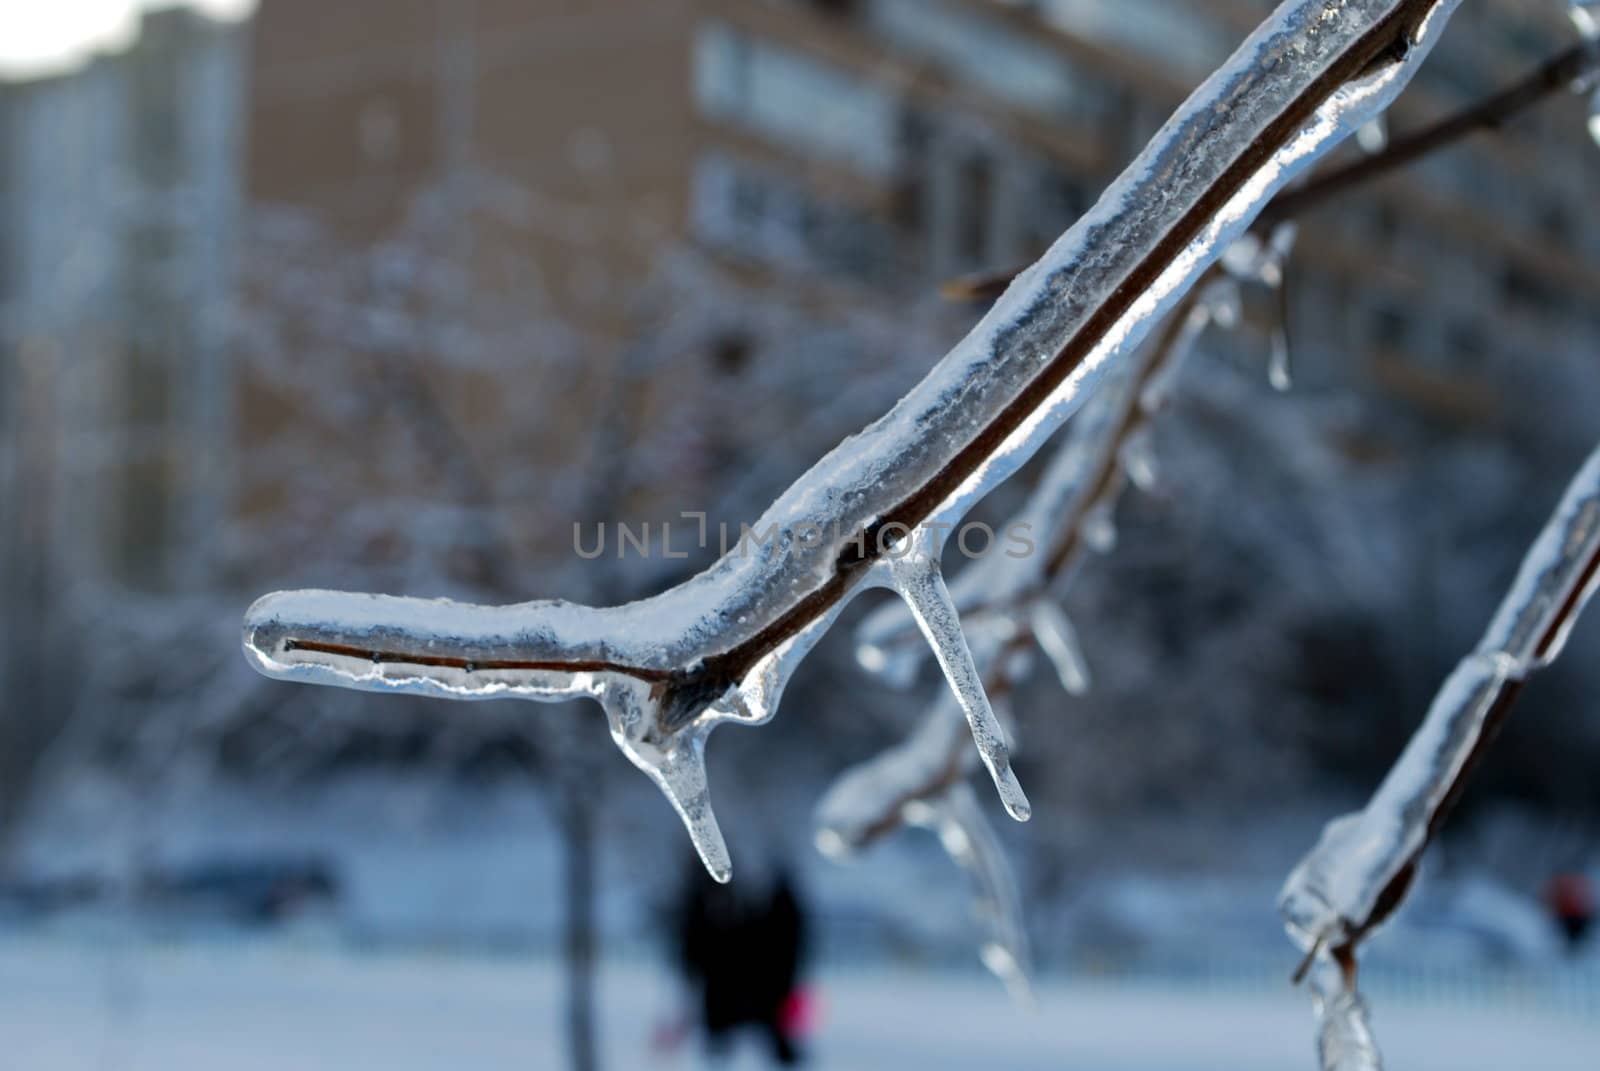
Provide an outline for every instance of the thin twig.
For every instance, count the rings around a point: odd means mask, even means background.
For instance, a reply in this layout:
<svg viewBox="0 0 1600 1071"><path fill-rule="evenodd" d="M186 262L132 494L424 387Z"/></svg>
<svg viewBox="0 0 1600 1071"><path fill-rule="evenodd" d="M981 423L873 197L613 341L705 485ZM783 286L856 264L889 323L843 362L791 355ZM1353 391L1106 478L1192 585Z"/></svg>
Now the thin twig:
<svg viewBox="0 0 1600 1071"><path fill-rule="evenodd" d="M1384 150L1354 161L1279 195L1258 217L1257 228L1270 228L1274 224L1302 216L1349 188L1368 183L1479 132L1497 130L1509 120L1559 93L1568 92L1582 79L1600 69L1600 49L1586 42L1564 51L1544 63L1520 81L1459 112L1411 134L1392 140Z"/></svg>

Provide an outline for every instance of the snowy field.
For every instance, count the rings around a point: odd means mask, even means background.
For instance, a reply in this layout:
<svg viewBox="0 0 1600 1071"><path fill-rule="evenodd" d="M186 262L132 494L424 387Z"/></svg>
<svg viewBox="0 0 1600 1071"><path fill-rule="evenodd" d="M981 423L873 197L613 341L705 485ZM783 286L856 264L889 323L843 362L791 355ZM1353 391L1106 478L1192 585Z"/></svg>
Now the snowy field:
<svg viewBox="0 0 1600 1071"><path fill-rule="evenodd" d="M76 938L0 938L0 1027L5 1067L26 1071L237 1071L367 1067L391 1070L561 1068L559 975L552 963L417 953L364 954L290 940L96 948ZM1283 986L1249 985L1221 991L1177 983L1058 981L1041 984L1034 1010L1013 1005L984 974L852 968L821 975L822 1022L810 1066L831 1069L1132 1069L1136 1071L1276 1071L1310 1067L1310 1013L1302 994ZM1540 1008L1537 1003L1491 995L1477 998L1379 1000L1376 1021L1393 1069L1593 1069L1600 1049L1600 1019ZM674 1013L672 983L651 964L610 965L603 973L604 1058L607 1068L686 1069L699 1065L691 1050L666 1058L650 1050L651 1032ZM763 1067L752 1045L732 1066Z"/></svg>

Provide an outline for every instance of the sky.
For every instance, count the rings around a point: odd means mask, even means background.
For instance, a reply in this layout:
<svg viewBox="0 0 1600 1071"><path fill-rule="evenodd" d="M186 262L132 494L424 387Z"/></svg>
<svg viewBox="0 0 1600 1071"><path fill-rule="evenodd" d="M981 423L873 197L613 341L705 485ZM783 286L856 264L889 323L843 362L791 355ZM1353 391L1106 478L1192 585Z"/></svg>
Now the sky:
<svg viewBox="0 0 1600 1071"><path fill-rule="evenodd" d="M240 18L255 6L255 0L0 0L0 78L20 79L58 73L71 68L95 52L114 50L126 46L135 34L139 9L187 6L221 17Z"/></svg>

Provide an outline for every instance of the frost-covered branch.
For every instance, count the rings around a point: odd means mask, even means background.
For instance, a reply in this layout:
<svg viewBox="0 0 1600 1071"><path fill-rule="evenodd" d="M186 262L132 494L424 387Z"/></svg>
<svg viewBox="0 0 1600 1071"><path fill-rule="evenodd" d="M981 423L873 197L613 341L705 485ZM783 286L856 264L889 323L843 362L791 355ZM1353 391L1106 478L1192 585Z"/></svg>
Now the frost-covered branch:
<svg viewBox="0 0 1600 1071"><path fill-rule="evenodd" d="M1423 722L1364 810L1334 820L1288 878L1279 902L1291 936L1307 953L1304 970L1318 971L1318 1003L1324 1009L1322 1048L1346 1053L1340 1061L1323 1060L1326 1068L1377 1068L1374 1046L1340 1047L1334 1039L1355 1033L1370 1039L1363 1005L1354 995L1357 945L1396 912L1414 881L1422 855L1462 791L1467 778L1512 707L1528 676L1551 663L1560 653L1573 624L1600 582L1600 452L1597 448L1576 475L1556 511L1524 559L1517 576L1479 644L1444 682Z"/></svg>
<svg viewBox="0 0 1600 1071"><path fill-rule="evenodd" d="M321 591L280 593L259 600L246 616L244 642L251 663L268 675L347 687L427 693L460 699L593 697L604 704L616 743L670 796L713 875L726 880L731 868L708 801L703 756L706 734L721 722L760 723L771 717L788 676L853 595L873 584L891 585L912 601L960 695L982 756L1016 817L1027 813L988 701L970 694L971 665L939 577L895 565L920 527L952 523L1024 462L1245 230L1269 199L1305 167L1389 105L1431 49L1459 0L1292 0L1282 5L1186 103L1092 209L1017 281L964 340L887 415L831 452L768 508L754 531L774 536L726 555L707 571L653 598L610 609L547 601L500 607Z"/></svg>

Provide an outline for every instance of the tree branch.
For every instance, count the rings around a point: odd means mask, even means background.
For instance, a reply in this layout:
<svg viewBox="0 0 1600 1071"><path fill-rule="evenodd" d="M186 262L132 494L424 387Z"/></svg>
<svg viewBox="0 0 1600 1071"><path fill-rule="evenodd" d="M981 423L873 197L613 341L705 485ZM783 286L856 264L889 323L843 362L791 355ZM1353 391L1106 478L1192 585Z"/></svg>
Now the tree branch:
<svg viewBox="0 0 1600 1071"><path fill-rule="evenodd" d="M1548 60L1518 82L1461 111L1402 138L1394 139L1381 151L1332 170L1280 195L1262 211L1256 226L1266 227L1301 216L1349 189L1376 180L1438 150L1446 148L1474 134L1498 129L1511 119L1558 93L1570 92L1574 85L1600 70L1600 49L1585 41Z"/></svg>
<svg viewBox="0 0 1600 1071"><path fill-rule="evenodd" d="M1600 71L1600 47L1588 42L1574 46L1545 62L1521 80L1449 116L1408 135L1394 139L1381 151L1331 170L1277 196L1260 212L1254 228L1262 231L1300 217L1350 189L1367 184L1479 132L1498 129L1508 121L1558 93L1564 92ZM994 300L1022 270L1014 267L960 277L946 282L940 290L948 300L973 302Z"/></svg>
<svg viewBox="0 0 1600 1071"><path fill-rule="evenodd" d="M713 873L724 879L730 870L705 790L704 735L723 721L758 723L770 717L790 672L853 595L873 584L902 586L887 568L918 526L952 522L1024 462L1247 227L1271 197L1304 168L1392 102L1436 41L1457 0L1289 0L1185 104L1098 203L1033 266L949 355L884 418L831 452L772 505L755 529L776 533L753 553L734 552L689 581L643 602L607 609L544 601L499 608L331 592L278 593L258 601L245 617L244 646L251 663L267 675L356 688L420 692L456 698L592 696L606 707L617 744L672 798ZM1008 767L998 734L977 719L987 704L969 705L969 717L998 784ZM967 661L942 651L947 666Z"/></svg>
<svg viewBox="0 0 1600 1071"><path fill-rule="evenodd" d="M1529 675L1553 663L1584 606L1600 584L1600 451L1598 447L1573 479L1557 509L1525 557L1518 574L1477 647L1463 659L1442 686L1424 720L1364 810L1330 821L1316 846L1294 869L1284 886L1279 905L1291 937L1307 952L1296 978L1331 955L1343 964L1344 991L1353 997L1356 947L1399 908L1414 881L1422 856L1460 796L1469 777L1513 707ZM1323 1029L1342 1029L1336 1018Z"/></svg>

